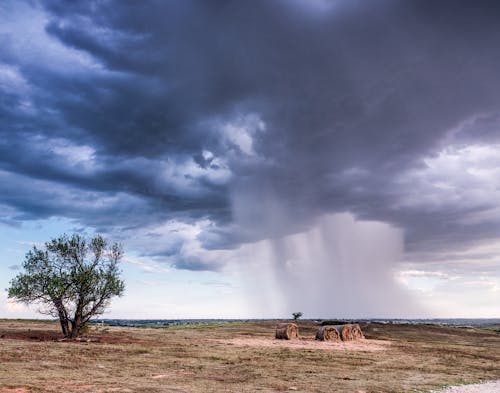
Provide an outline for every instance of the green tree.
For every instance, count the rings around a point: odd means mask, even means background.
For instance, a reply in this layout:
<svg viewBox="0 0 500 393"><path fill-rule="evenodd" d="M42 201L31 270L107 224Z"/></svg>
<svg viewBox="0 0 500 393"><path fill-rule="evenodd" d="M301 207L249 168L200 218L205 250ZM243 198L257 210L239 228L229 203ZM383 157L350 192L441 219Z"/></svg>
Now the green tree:
<svg viewBox="0 0 500 393"><path fill-rule="evenodd" d="M41 306L39 312L50 315L59 319L63 335L67 338L76 338L91 318L104 312L112 297L122 295L124 291L124 283L120 278L120 272L118 265L123 255L121 247L116 243L109 247L104 239L100 235L88 240L77 234L70 237L66 235L53 239L45 244L44 250L35 247L27 253L23 265L24 271L19 274L11 281L8 290L8 297L26 304L37 304Z"/></svg>
<svg viewBox="0 0 500 393"><path fill-rule="evenodd" d="M292 315L294 320L298 320L301 316L302 318L303 313L301 312L296 312L292 313Z"/></svg>

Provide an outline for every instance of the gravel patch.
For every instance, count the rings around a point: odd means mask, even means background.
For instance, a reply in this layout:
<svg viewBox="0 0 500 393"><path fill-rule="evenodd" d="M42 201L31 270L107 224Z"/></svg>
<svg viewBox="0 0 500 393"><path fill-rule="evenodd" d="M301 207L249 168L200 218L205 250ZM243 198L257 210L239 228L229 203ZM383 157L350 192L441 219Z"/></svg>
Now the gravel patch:
<svg viewBox="0 0 500 393"><path fill-rule="evenodd" d="M496 393L500 393L500 380L496 381L492 381L476 384L449 387L442 390L437 391L433 391L430 393Z"/></svg>

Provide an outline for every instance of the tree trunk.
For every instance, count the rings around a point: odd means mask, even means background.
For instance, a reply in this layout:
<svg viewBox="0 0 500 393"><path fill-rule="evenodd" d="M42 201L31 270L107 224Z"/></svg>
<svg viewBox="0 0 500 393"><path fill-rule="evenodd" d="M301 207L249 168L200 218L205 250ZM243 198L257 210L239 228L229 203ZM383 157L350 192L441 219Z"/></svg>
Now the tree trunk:
<svg viewBox="0 0 500 393"><path fill-rule="evenodd" d="M61 299L56 299L54 300L53 301L55 306L57 310L63 336L66 338L69 337L70 333L68 320L67 315L67 313L65 309Z"/></svg>
<svg viewBox="0 0 500 393"><path fill-rule="evenodd" d="M65 318L60 314L59 313L59 318L62 332L64 337L67 338L68 338L70 334L68 320Z"/></svg>
<svg viewBox="0 0 500 393"><path fill-rule="evenodd" d="M80 334L82 327L83 329L83 324L81 318L79 317L75 317L74 321L71 321L71 333L70 337L73 338L77 338Z"/></svg>
<svg viewBox="0 0 500 393"><path fill-rule="evenodd" d="M72 327L71 332L71 338L75 338L79 336L85 324L85 320L83 315L83 311L85 302L83 295L87 292L82 291L81 289L80 294L75 311L73 320L71 322Z"/></svg>

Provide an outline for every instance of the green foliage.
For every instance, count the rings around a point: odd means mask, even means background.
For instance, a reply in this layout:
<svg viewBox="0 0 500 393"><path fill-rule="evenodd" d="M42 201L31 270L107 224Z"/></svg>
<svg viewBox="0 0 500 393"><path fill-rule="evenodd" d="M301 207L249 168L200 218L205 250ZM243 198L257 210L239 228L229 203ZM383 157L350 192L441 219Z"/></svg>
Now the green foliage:
<svg viewBox="0 0 500 393"><path fill-rule="evenodd" d="M90 332L91 330L90 325L87 323L85 323L80 329L80 334L86 334Z"/></svg>
<svg viewBox="0 0 500 393"><path fill-rule="evenodd" d="M24 272L20 273L11 281L8 290L8 297L27 304L35 303L41 306L40 312L59 318L63 335L67 337L77 337L82 331L90 318L103 313L112 297L122 295L124 290L124 283L120 278L120 272L118 265L123 255L121 247L116 243L107 248L107 242L99 235L88 241L80 235L75 234L70 237L64 235L45 243L44 249L39 249L35 247L27 253L23 264Z"/></svg>
<svg viewBox="0 0 500 393"><path fill-rule="evenodd" d="M302 318L303 313L301 312L296 312L292 313L292 315L294 320L298 320L301 316Z"/></svg>

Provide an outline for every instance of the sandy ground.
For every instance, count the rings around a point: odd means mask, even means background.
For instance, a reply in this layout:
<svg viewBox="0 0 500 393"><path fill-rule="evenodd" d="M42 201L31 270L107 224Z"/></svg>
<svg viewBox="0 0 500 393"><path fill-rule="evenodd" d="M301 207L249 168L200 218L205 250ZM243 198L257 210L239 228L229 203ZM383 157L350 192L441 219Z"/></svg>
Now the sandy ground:
<svg viewBox="0 0 500 393"><path fill-rule="evenodd" d="M257 347L264 348L293 348L314 349L318 349L336 351L357 351L374 352L387 350L391 344L390 341L367 339L352 341L338 342L340 341L317 341L312 338L304 338L293 340L280 340L270 337L254 338L256 337L238 337L233 339L223 340L218 340L218 342L229 345Z"/></svg>
<svg viewBox="0 0 500 393"><path fill-rule="evenodd" d="M478 384L457 386L447 388L443 390L435 391L430 392L433 393L500 393L500 380L496 381L492 381Z"/></svg>

